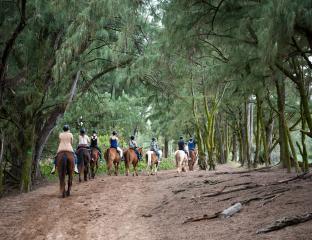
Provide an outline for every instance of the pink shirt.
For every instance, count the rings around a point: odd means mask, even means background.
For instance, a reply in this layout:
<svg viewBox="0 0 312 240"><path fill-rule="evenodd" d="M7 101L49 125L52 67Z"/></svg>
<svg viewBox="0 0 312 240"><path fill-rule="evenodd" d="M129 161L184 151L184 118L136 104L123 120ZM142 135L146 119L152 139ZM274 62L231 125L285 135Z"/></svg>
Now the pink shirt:
<svg viewBox="0 0 312 240"><path fill-rule="evenodd" d="M59 134L59 142L60 140L59 146L57 152L58 153L62 151L66 151L73 152L73 148L72 145L73 141L73 137L72 133L68 132L63 132Z"/></svg>

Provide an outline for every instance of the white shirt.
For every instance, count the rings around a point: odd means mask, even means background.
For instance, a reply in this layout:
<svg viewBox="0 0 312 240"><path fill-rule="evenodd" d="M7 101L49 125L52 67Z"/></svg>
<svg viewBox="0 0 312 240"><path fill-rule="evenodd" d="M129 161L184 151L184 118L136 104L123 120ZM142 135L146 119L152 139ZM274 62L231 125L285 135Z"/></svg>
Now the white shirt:
<svg viewBox="0 0 312 240"><path fill-rule="evenodd" d="M88 145L90 142L90 140L88 136L86 135L83 136L79 135L79 141L78 145Z"/></svg>

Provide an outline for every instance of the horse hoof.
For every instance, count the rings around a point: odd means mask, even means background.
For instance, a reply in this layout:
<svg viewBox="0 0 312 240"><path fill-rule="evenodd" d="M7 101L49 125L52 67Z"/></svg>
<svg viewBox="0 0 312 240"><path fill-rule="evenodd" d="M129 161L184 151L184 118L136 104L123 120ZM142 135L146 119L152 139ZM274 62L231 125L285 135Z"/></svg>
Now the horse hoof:
<svg viewBox="0 0 312 240"><path fill-rule="evenodd" d="M63 191L62 197L65 198L66 197L66 193L64 192Z"/></svg>

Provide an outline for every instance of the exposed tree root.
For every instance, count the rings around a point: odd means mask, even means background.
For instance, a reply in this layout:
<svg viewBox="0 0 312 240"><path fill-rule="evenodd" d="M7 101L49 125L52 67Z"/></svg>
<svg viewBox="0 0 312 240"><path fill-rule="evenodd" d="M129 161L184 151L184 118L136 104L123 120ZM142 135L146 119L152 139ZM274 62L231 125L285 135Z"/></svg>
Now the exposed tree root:
<svg viewBox="0 0 312 240"><path fill-rule="evenodd" d="M284 228L288 226L294 225L305 222L311 220L312 220L312 212L308 213L306 213L302 215L291 217L286 217L277 220L270 225L264 228L257 230L256 234L266 233Z"/></svg>
<svg viewBox="0 0 312 240"><path fill-rule="evenodd" d="M224 191L227 187L232 187L230 186L225 186L220 190L218 191L213 193L207 194L200 196L201 197L212 197L222 195L222 194L226 194L234 192L246 190L259 187L262 185L254 184L256 185L249 185L234 189L230 190Z"/></svg>
<svg viewBox="0 0 312 240"><path fill-rule="evenodd" d="M222 172L218 172L214 173L217 175L230 174L241 174L255 172L264 172L270 170L272 170L270 169L276 166L267 166L269 167L264 167L255 169L240 171L226 172L228 171Z"/></svg>

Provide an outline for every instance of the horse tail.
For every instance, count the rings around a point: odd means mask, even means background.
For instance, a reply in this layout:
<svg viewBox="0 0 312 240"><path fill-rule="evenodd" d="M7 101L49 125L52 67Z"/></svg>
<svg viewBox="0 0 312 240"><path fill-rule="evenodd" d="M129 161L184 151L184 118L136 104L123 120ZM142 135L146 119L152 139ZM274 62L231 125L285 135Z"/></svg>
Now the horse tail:
<svg viewBox="0 0 312 240"><path fill-rule="evenodd" d="M79 164L80 166L84 166L84 153L83 149L79 149L78 152L78 158Z"/></svg>
<svg viewBox="0 0 312 240"><path fill-rule="evenodd" d="M62 175L66 176L64 175L68 174L67 167L67 156L65 152L62 157Z"/></svg>
<svg viewBox="0 0 312 240"><path fill-rule="evenodd" d="M152 164L152 151L148 151L147 154L147 162L148 166L151 166Z"/></svg>

